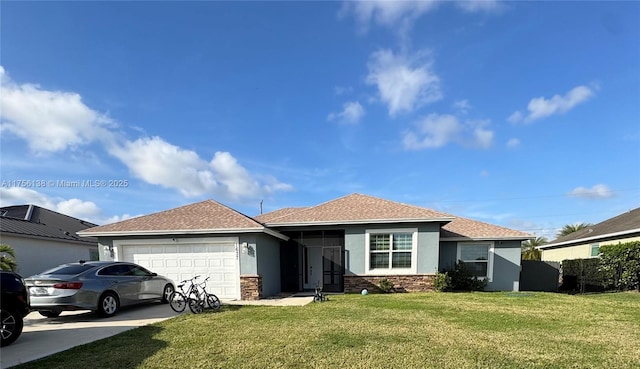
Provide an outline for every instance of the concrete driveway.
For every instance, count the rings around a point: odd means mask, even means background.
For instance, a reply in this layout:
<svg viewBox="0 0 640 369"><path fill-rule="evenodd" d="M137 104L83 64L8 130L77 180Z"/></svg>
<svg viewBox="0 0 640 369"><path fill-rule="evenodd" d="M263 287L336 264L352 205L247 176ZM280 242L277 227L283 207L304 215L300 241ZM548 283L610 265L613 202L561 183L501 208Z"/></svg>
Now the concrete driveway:
<svg viewBox="0 0 640 369"><path fill-rule="evenodd" d="M0 368L5 368L38 359L80 345L118 334L126 330L168 319L177 315L168 305L157 303L124 308L111 318L101 318L89 311L63 312L58 318L45 318L36 312L32 312L25 318L23 333L12 345L0 349Z"/></svg>

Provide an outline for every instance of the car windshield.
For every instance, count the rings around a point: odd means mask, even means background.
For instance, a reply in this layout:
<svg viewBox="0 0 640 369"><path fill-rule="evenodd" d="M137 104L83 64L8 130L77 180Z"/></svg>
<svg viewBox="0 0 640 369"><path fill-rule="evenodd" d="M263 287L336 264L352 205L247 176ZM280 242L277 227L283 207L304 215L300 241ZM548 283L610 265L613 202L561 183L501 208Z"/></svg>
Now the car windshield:
<svg viewBox="0 0 640 369"><path fill-rule="evenodd" d="M95 267L94 265L86 264L75 264L71 265L62 265L46 271L40 274L47 275L55 274L58 275L76 275L86 271Z"/></svg>

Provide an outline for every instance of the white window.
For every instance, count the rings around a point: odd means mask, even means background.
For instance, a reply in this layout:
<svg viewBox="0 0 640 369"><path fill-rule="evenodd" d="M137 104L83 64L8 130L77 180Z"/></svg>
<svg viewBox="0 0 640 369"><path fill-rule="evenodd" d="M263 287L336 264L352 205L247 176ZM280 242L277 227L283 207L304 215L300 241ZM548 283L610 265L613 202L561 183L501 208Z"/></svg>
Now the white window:
<svg viewBox="0 0 640 369"><path fill-rule="evenodd" d="M487 278L489 282L492 280L493 270L493 256L494 254L493 243L458 243L457 259L463 263L465 268L474 276L480 278Z"/></svg>
<svg viewBox="0 0 640 369"><path fill-rule="evenodd" d="M365 258L366 268L366 272L372 274L392 274L415 273L417 266L417 255L416 251L417 243L417 229L391 229L387 230L366 230L366 253Z"/></svg>

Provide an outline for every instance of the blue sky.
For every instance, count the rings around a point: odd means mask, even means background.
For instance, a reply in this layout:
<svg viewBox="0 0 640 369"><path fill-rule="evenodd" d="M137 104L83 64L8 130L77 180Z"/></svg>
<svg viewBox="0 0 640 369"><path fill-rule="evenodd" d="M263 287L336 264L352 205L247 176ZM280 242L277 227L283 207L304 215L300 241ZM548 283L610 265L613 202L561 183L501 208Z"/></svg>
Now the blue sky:
<svg viewBox="0 0 640 369"><path fill-rule="evenodd" d="M435 209L552 238L564 224L580 222L596 223L640 205L640 2L378 2L217 2L2 2L1 17L1 205L32 203L102 224L212 198L248 215L258 215L261 201L265 212L289 206L310 206L356 192Z"/></svg>

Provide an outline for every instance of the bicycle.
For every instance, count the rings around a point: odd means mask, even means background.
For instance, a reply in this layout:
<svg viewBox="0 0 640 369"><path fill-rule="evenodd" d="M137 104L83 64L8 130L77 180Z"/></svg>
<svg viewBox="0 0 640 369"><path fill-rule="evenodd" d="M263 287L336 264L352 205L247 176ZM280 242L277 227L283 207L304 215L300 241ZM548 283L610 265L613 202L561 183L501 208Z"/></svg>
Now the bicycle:
<svg viewBox="0 0 640 369"><path fill-rule="evenodd" d="M191 296L193 295L194 283L195 280L200 277L199 275L190 279L181 281L177 287L181 290L172 292L169 296L169 304L172 310L178 313L182 313L185 309L187 305L191 306L193 304ZM189 288L185 291L184 287L187 282L190 282Z"/></svg>
<svg viewBox="0 0 640 369"><path fill-rule="evenodd" d="M205 303L210 308L217 311L221 308L221 303L218 297L214 294L206 291L206 282L210 279L207 277L203 282L194 284L191 293L190 297L193 296L189 301L189 306L190 310L194 313L199 313L203 311L205 307Z"/></svg>
<svg viewBox="0 0 640 369"><path fill-rule="evenodd" d="M328 300L327 296L322 292L322 287L319 287L318 283L315 288L314 296L313 298L313 302L323 302Z"/></svg>

